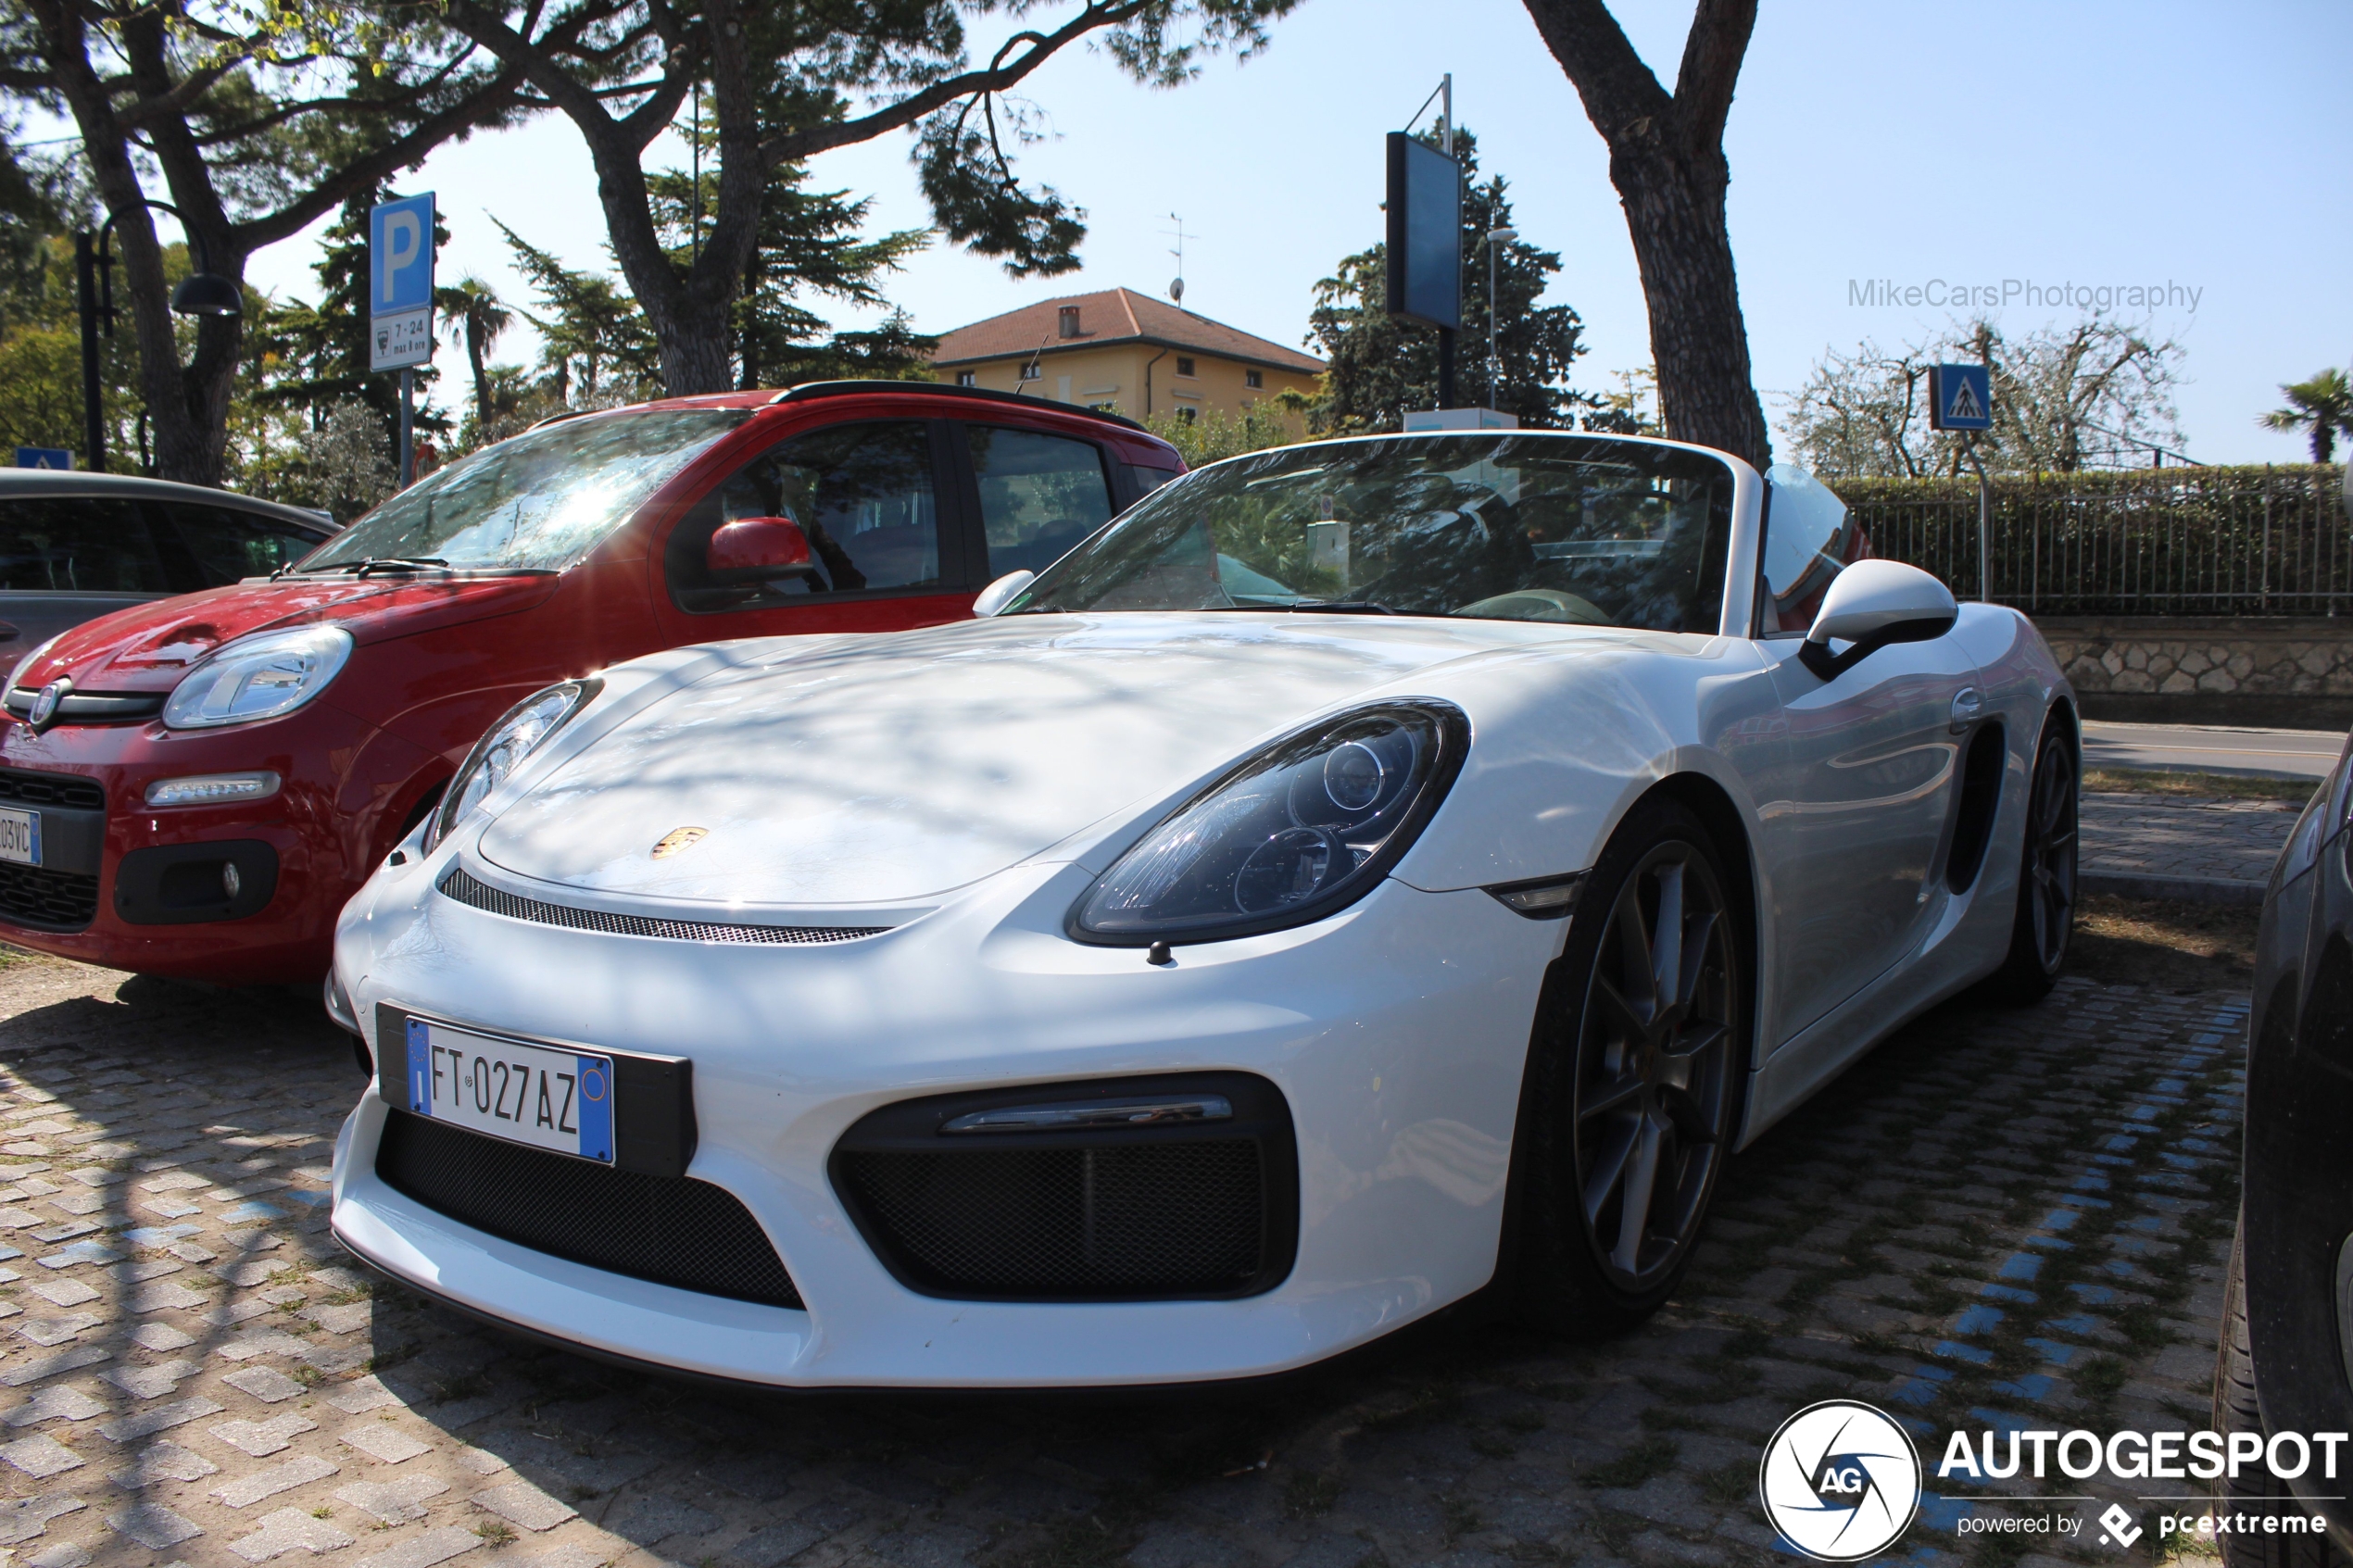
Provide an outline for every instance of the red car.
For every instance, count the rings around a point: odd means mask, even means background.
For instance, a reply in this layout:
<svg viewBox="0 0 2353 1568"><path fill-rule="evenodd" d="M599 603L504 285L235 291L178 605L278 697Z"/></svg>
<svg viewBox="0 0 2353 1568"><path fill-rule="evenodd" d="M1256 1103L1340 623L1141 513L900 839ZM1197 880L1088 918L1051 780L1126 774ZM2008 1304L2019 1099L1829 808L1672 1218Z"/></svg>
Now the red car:
<svg viewBox="0 0 2353 1568"><path fill-rule="evenodd" d="M451 464L273 575L118 612L71 629L27 655L8 681L0 729L0 938L63 957L143 972L235 983L314 981L326 972L336 911L436 798L473 742L514 702L547 684L666 646L756 635L901 630L966 616L980 587L1003 572L1041 568L1183 466L1174 449L1119 417L987 391L923 383L851 382L683 399L561 419Z"/></svg>

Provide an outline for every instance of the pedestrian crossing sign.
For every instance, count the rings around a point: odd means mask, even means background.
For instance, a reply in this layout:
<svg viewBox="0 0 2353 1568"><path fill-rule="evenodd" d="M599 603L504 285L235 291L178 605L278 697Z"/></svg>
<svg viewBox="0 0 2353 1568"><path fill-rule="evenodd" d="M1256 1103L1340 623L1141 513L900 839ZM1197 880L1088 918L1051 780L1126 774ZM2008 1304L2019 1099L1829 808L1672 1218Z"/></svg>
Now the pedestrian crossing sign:
<svg viewBox="0 0 2353 1568"><path fill-rule="evenodd" d="M1989 370L1983 366L1944 364L1931 367L1930 409L1931 428L1942 431L1970 432L1990 430L1992 424Z"/></svg>

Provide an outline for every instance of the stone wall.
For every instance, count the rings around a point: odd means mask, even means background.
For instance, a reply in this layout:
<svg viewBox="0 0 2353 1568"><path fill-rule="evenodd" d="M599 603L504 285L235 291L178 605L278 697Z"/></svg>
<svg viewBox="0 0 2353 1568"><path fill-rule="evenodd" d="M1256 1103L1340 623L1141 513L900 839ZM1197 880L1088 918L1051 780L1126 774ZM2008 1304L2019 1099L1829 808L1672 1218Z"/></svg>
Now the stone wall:
<svg viewBox="0 0 2353 1568"><path fill-rule="evenodd" d="M2353 618L2267 619L2120 617L2037 619L2057 659L2084 701L2086 716L2100 718L2143 717L2154 721L2305 725L2322 729L2344 728L2353 711Z"/></svg>

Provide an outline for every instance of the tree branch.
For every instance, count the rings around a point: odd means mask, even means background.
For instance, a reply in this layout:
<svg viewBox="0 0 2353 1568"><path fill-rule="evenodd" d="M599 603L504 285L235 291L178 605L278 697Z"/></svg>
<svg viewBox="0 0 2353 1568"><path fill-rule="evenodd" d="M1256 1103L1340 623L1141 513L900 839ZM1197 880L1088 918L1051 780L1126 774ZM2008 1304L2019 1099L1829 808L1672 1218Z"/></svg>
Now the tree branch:
<svg viewBox="0 0 2353 1568"><path fill-rule="evenodd" d="M1639 136L1672 113L1674 103L1641 59L1602 0L1524 0L1551 53L1577 90L1592 121L1613 151L1629 136Z"/></svg>
<svg viewBox="0 0 2353 1568"><path fill-rule="evenodd" d="M1687 38L1674 96L1680 133L1689 150L1712 152L1719 148L1735 86L1755 19L1757 0L1700 0Z"/></svg>
<svg viewBox="0 0 2353 1568"><path fill-rule="evenodd" d="M1046 34L1029 34L1037 40L1028 52L1009 64L993 62L990 68L943 80L867 116L770 136L761 143L761 157L767 169L805 159L833 148L856 144L910 125L960 98L1003 91L1020 82L1065 45L1105 26L1115 25L1147 9L1151 0L1115 0L1109 4L1089 4L1062 28Z"/></svg>

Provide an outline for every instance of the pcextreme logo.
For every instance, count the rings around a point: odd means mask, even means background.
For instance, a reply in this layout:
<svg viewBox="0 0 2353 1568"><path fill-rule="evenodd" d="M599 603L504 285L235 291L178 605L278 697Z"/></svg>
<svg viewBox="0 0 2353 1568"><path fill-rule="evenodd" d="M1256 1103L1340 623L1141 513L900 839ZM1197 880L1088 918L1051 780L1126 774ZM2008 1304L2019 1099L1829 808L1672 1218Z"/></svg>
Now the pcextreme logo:
<svg viewBox="0 0 2353 1568"><path fill-rule="evenodd" d="M1759 1495L1768 1518L1788 1544L1806 1556L1826 1562L1848 1562L1878 1555L1903 1535L1917 1513L1922 1488L1922 1464L1909 1435L1884 1411L1856 1401L1833 1399L1805 1408L1783 1423L1766 1446L1759 1474Z"/></svg>

